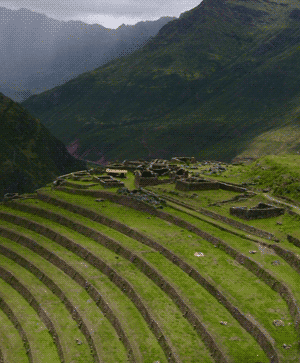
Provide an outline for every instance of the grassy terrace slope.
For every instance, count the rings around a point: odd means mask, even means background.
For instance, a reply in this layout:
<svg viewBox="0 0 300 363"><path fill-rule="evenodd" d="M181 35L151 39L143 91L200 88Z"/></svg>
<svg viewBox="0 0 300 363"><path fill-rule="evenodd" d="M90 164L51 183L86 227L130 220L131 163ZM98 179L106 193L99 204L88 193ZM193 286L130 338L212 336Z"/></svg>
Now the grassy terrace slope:
<svg viewBox="0 0 300 363"><path fill-rule="evenodd" d="M90 72L84 73L63 85L31 97L21 104L48 127L53 134L68 145L73 145L77 154L92 160L98 160L103 156L107 159L127 159L159 157L167 158L175 154L193 155L198 158L204 158L228 160L239 154L255 156L299 150L299 144L299 20L300 4L293 0L270 1L216 0L204 0L199 5L162 27L158 34L142 48L128 56L110 62Z"/></svg>
<svg viewBox="0 0 300 363"><path fill-rule="evenodd" d="M11 331L14 338L0 335L0 349L8 361L39 362L39 353L48 356L49 361L112 362L239 362L299 362L299 340L300 329L299 318L300 248L287 241L285 234L272 229L273 221L256 227L276 235L280 242L247 232L201 213L199 207L212 208L207 206L207 192L194 192L195 198L187 198L192 194L180 192L177 196L172 184L147 188L172 199L161 210L105 189L98 185L78 190L70 185L64 187L40 189L34 197L7 202L0 205L0 259L1 263L0 296L0 318ZM214 198L227 199L230 192L214 191ZM24 319L20 309L28 311L32 319ZM132 176L129 172L128 187L132 188ZM7 312L8 307L12 311L19 324ZM283 228L289 223L284 220L288 215L281 219ZM203 257L194 256L195 252L205 253ZM74 187L88 184L76 181ZM43 345L38 344L44 332ZM25 345L20 338L26 334ZM257 254L250 254L249 250L257 250ZM43 311L47 314L49 321L44 318ZM7 347L13 344L13 352Z"/></svg>

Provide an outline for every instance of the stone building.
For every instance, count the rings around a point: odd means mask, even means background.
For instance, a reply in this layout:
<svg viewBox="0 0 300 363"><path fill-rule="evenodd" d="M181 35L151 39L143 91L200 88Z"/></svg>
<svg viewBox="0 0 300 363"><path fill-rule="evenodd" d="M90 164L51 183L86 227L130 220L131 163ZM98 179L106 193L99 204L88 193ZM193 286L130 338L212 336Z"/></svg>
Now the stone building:
<svg viewBox="0 0 300 363"><path fill-rule="evenodd" d="M246 208L248 207L230 207L230 214L237 217L247 220L256 219L267 218L276 217L280 215L284 214L285 210L284 208L279 208L275 206L263 203L259 203L258 205L249 209Z"/></svg>
<svg viewBox="0 0 300 363"><path fill-rule="evenodd" d="M93 177L93 180L98 182L105 188L122 187L124 186L124 183L112 177L112 176L107 175L105 176Z"/></svg>
<svg viewBox="0 0 300 363"><path fill-rule="evenodd" d="M110 169L106 169L106 174L114 177L125 178L126 178L127 170Z"/></svg>
<svg viewBox="0 0 300 363"><path fill-rule="evenodd" d="M196 157L172 157L171 162L176 163L192 163L192 164L197 162L195 158Z"/></svg>
<svg viewBox="0 0 300 363"><path fill-rule="evenodd" d="M177 180L175 185L175 189L183 191L200 190L210 190L219 189L219 184L218 182L210 181L207 180L202 178L191 177L189 178L183 179L179 179Z"/></svg>

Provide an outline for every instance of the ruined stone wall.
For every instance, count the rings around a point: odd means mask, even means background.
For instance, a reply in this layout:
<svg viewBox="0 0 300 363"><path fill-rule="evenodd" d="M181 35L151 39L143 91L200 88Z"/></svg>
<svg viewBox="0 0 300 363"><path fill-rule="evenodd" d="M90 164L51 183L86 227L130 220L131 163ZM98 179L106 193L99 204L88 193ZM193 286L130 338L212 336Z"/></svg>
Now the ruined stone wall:
<svg viewBox="0 0 300 363"><path fill-rule="evenodd" d="M175 189L183 191L204 190L215 190L220 189L237 192L246 192L247 190L246 188L242 188L242 187L230 184L219 182L212 181L208 181L196 183L189 183L188 181L182 180L177 180L176 182Z"/></svg>
<svg viewBox="0 0 300 363"><path fill-rule="evenodd" d="M284 208L279 208L273 207L275 208L261 209L249 209L238 207L230 207L230 214L243 219L247 220L258 219L276 217L280 215L284 214L285 210Z"/></svg>
<svg viewBox="0 0 300 363"><path fill-rule="evenodd" d="M248 189L232 184L225 183L219 182L218 182L219 184L219 188L225 190L237 192L246 192L247 190Z"/></svg>
<svg viewBox="0 0 300 363"><path fill-rule="evenodd" d="M64 181L63 184L63 185L76 188L81 189L87 189L93 186L95 186L99 184L99 183L88 184L84 185L76 184L73 183L68 181Z"/></svg>
<svg viewBox="0 0 300 363"><path fill-rule="evenodd" d="M209 182L190 183L183 180L177 180L175 185L175 189L182 191L210 190L214 190L219 189L219 183L213 182L207 181Z"/></svg>
<svg viewBox="0 0 300 363"><path fill-rule="evenodd" d="M288 250L286 250L281 247L277 245L273 245L270 247L275 250L277 254L283 258L283 259L289 263L291 267L293 267L300 275L300 258L294 253Z"/></svg>
<svg viewBox="0 0 300 363"><path fill-rule="evenodd" d="M158 179L157 177L142 177L140 173L136 173L135 176L134 183L137 188L141 186L142 187L152 185L157 185Z"/></svg>
<svg viewBox="0 0 300 363"><path fill-rule="evenodd" d="M151 239L147 237L127 226L126 226L119 222L110 220L110 219L95 212L86 209L82 207L77 207L68 202L62 201L39 193L39 197L43 200L63 207L71 211L77 210L77 212L87 217L116 229L125 234L145 244L161 253L173 263L179 267L196 281L199 283L216 298L219 302L223 304L227 310L231 313L234 318L238 320L241 325L255 338L269 357L275 357L274 363L276 360L276 354L274 348L268 339L260 330L257 326L250 321L236 308L214 287L206 280L196 270L170 251ZM186 310L185 315L189 312ZM157 280L160 283L164 283Z"/></svg>
<svg viewBox="0 0 300 363"><path fill-rule="evenodd" d="M288 241L294 244L295 246L300 247L300 240L295 237L291 236L292 235L287 235L287 237Z"/></svg>

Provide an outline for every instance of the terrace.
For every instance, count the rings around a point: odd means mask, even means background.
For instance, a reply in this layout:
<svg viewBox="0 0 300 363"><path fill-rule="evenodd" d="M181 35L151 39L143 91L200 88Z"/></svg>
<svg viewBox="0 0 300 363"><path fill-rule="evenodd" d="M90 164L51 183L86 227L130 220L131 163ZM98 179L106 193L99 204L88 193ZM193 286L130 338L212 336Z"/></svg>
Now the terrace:
<svg viewBox="0 0 300 363"><path fill-rule="evenodd" d="M46 362L76 361L93 362L171 362L240 363L242 356L245 363L261 362L288 363L298 362L299 323L300 241L295 229L296 217L287 213L272 217L260 224L256 220L239 222L237 216L229 216L230 207L240 202L253 210L270 210L262 194L248 193L230 189L239 186L223 183L226 187L214 190L182 191L175 189L175 182L134 190L134 174L128 171L121 188L115 186L109 190L98 180L109 181L112 176L93 173L98 183L88 184L82 180L72 180L70 175L64 178L64 184L45 187L29 198L8 199L0 205L0 258L2 266L0 284L0 321L3 328L0 334L0 350L5 362L39 362L40 357ZM145 170L144 177L156 177L160 182L164 178ZM41 315L41 311L46 311L48 319ZM30 319L23 318L25 310ZM287 232L292 234L287 240Z"/></svg>

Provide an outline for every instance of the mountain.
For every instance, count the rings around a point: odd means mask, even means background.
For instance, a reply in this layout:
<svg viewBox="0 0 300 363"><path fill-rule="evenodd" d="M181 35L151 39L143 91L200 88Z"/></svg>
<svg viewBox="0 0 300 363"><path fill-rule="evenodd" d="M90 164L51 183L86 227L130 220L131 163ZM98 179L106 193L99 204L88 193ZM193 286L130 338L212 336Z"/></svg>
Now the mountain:
<svg viewBox="0 0 300 363"><path fill-rule="evenodd" d="M12 192L20 192L18 193L30 192L42 186L51 181L57 176L69 172L86 168L86 163L82 161L77 160L70 155L63 144L52 136L48 130L36 119L31 116L22 106L0 93L0 195L0 200L5 193Z"/></svg>
<svg viewBox="0 0 300 363"><path fill-rule="evenodd" d="M144 45L150 38L157 34L160 28L175 17L163 17L155 21L140 22L132 26L123 25L115 29L106 28L98 24L90 25L80 21L60 21L27 9L11 10L0 6L0 41L1 51L0 58L1 64L0 77L0 92L18 102L24 100L31 94L36 94L63 83L86 71L96 68L110 60L130 53Z"/></svg>
<svg viewBox="0 0 300 363"><path fill-rule="evenodd" d="M300 149L299 136L300 88L300 3L292 0L271 1L267 0L244 1L240 0L204 0L200 5L182 14L179 19L168 22L144 47L125 57L111 61L91 72L86 72L63 85L29 98L22 104L37 117L77 155L93 160L119 159L140 157L145 158L156 157L167 158L177 154L228 161L237 156L248 156L255 157L271 153L296 152Z"/></svg>

